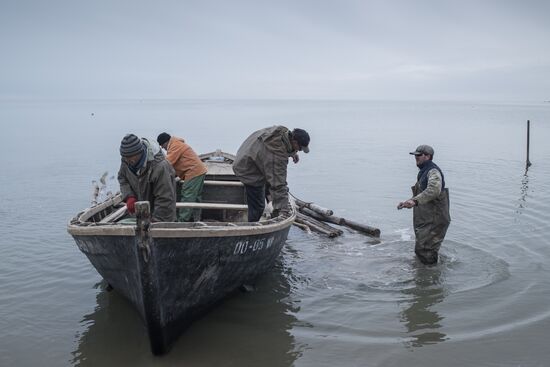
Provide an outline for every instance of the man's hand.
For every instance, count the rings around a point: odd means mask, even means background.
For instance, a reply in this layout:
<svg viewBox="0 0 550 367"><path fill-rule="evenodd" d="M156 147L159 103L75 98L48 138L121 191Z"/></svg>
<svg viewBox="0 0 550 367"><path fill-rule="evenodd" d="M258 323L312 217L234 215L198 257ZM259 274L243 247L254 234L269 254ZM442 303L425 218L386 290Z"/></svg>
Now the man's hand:
<svg viewBox="0 0 550 367"><path fill-rule="evenodd" d="M410 199L404 202L400 202L397 207L398 211L400 209L407 208L411 208L417 205L415 201L412 199Z"/></svg>
<svg viewBox="0 0 550 367"><path fill-rule="evenodd" d="M298 163L299 161L299 156L296 152L292 157L294 163Z"/></svg>
<svg viewBox="0 0 550 367"><path fill-rule="evenodd" d="M127 209L130 214L134 214L135 212L135 204L137 200L138 199L134 196L129 196L126 200L126 205Z"/></svg>

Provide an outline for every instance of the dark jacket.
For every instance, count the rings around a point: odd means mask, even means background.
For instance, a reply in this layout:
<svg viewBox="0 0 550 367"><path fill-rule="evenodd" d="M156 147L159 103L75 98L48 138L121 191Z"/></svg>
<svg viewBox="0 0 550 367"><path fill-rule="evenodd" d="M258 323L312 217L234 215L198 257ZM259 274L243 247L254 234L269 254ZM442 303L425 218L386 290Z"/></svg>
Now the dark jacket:
<svg viewBox="0 0 550 367"><path fill-rule="evenodd" d="M147 148L147 158L144 166L135 175L130 169L127 163L121 159L121 164L118 174L118 179L123 200L130 196L135 196L138 201L149 201L151 206L151 215L153 221L162 222L174 222L176 218L175 172L172 166L166 159L156 144L152 144L145 139L142 139Z"/></svg>
<svg viewBox="0 0 550 367"><path fill-rule="evenodd" d="M274 210L284 210L288 208L288 197L287 174L288 158L292 156L296 153L293 149L289 137L289 130L283 126L274 126L255 131L243 143L239 149L233 165L233 169L236 175L245 185L256 186L258 187L268 185L272 197Z"/></svg>

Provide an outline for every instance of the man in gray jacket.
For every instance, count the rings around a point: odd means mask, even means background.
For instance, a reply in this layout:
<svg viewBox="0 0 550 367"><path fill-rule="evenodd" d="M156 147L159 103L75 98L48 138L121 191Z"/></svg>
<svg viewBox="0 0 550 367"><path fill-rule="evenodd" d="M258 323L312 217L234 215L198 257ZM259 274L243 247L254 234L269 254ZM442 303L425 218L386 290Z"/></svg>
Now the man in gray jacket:
<svg viewBox="0 0 550 367"><path fill-rule="evenodd" d="M296 128L292 131L283 126L273 126L253 132L243 143L239 149L233 165L233 169L236 175L245 186L248 206L248 221L253 222L258 221L262 216L265 206L265 191L267 186L271 195L273 206L273 216L289 213L289 207L287 177L287 168L289 156L293 158L294 164L299 161L298 151L309 152L308 146L310 141L309 135L305 130Z"/></svg>
<svg viewBox="0 0 550 367"><path fill-rule="evenodd" d="M121 165L118 174L118 179L123 200L126 204L128 210L132 215L135 211L135 201L149 201L151 206L151 213L152 221L159 222L175 222L176 216L175 171L171 165L165 158L159 146L154 142L150 142L146 139L139 139L135 134L128 134L122 139L120 147Z"/></svg>
<svg viewBox="0 0 550 367"><path fill-rule="evenodd" d="M440 168L432 161L434 153L433 147L426 145L420 145L410 154L415 156L416 164L419 169L416 185L412 187L413 197L405 201L398 204L398 209L407 208L413 208L413 222L416 240L415 245L415 253L422 263L427 264L435 264L438 260L438 252L442 243L451 220L449 210L449 197L448 190L445 186L444 176Z"/></svg>

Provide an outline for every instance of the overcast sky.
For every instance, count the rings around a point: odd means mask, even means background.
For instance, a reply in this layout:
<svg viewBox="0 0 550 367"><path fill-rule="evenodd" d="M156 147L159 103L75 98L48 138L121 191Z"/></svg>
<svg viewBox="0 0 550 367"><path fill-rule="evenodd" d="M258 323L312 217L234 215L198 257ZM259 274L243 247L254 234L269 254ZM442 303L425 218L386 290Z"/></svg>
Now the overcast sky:
<svg viewBox="0 0 550 367"><path fill-rule="evenodd" d="M332 0L253 0L199 1L35 0L0 0L0 98L241 98L414 100L419 99L513 101L550 101L550 1L498 1Z"/></svg>

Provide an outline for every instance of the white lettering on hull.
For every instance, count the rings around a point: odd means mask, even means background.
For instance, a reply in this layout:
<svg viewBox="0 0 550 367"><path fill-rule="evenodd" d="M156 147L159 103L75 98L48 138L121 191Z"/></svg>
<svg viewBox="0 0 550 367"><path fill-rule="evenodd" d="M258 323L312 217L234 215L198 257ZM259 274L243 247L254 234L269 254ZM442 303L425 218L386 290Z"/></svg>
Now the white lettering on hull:
<svg viewBox="0 0 550 367"><path fill-rule="evenodd" d="M263 238L252 241L248 240L243 240L238 242L235 246L233 254L236 255L243 255L250 252L256 252L268 249L272 246L274 241L274 237L267 238Z"/></svg>

